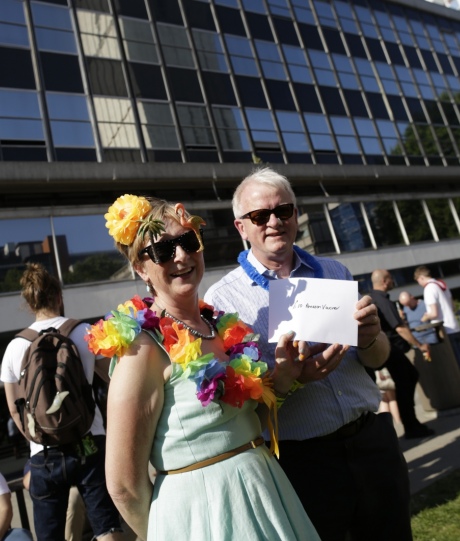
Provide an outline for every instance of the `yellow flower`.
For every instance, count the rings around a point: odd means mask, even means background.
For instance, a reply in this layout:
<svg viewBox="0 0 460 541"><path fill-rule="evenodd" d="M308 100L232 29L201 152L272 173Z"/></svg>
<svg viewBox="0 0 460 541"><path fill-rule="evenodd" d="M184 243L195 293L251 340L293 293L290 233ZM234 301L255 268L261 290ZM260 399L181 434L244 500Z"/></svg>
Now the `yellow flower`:
<svg viewBox="0 0 460 541"><path fill-rule="evenodd" d="M134 240L137 232L140 226L139 220L142 220L151 210L151 206L147 199L133 195L125 194L117 199L105 215L106 222L106 226L109 230L109 234L118 242L124 245L130 245Z"/></svg>

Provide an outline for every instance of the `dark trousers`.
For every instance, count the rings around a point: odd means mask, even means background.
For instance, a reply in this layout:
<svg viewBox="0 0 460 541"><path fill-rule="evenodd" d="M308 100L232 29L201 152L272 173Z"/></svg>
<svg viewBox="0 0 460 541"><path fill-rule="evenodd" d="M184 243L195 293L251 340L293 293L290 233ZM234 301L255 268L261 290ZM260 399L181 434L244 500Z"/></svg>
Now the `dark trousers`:
<svg viewBox="0 0 460 541"><path fill-rule="evenodd" d="M318 438L301 441L280 441L280 463L302 502L322 541L412 541L410 518L410 494L407 464L399 446L391 415L387 413L369 415L364 426L356 435L339 440Z"/></svg>
<svg viewBox="0 0 460 541"><path fill-rule="evenodd" d="M414 394L419 375L416 369L402 351L392 346L389 358L384 366L388 369L392 378L395 383L396 394L396 398L402 423L406 432L415 428L420 424L415 415L414 402Z"/></svg>

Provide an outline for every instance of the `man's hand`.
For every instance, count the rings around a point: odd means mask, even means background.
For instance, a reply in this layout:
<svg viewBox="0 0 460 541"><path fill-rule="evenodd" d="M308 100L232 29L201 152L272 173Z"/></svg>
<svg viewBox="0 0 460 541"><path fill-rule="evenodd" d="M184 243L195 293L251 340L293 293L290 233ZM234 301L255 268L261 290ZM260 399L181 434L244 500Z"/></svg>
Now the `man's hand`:
<svg viewBox="0 0 460 541"><path fill-rule="evenodd" d="M300 356L300 360L299 364L302 364L302 370L300 375L296 378L299 382L304 383L318 381L328 376L331 372L337 368L350 346L343 346L339 344L328 345L319 343L308 347L307 342L299 342L299 352L303 352Z"/></svg>
<svg viewBox="0 0 460 541"><path fill-rule="evenodd" d="M376 305L374 304L370 296L366 295L360 299L356 305L356 311L353 317L358 321L358 347L364 349L374 341L381 331L380 321Z"/></svg>

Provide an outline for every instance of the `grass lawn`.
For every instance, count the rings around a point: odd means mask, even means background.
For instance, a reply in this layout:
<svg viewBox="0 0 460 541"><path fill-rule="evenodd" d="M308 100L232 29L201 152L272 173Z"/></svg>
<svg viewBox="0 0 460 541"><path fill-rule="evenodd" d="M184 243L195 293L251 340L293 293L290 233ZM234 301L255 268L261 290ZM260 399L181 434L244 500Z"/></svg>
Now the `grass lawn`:
<svg viewBox="0 0 460 541"><path fill-rule="evenodd" d="M429 486L412 497L412 525L414 541L460 541L460 470L457 470Z"/></svg>

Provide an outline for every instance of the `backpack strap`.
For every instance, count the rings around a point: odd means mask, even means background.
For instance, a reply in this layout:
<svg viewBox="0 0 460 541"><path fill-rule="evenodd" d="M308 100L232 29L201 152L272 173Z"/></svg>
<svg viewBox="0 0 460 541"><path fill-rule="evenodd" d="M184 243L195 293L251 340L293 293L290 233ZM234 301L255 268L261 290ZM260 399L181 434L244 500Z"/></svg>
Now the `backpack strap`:
<svg viewBox="0 0 460 541"><path fill-rule="evenodd" d="M35 340L38 336L38 332L30 328L26 328L20 332L15 335L15 339L17 337L23 338L31 342Z"/></svg>
<svg viewBox="0 0 460 541"><path fill-rule="evenodd" d="M72 319L68 319L59 327L58 331L65 336L69 336L71 332L75 327L81 323L81 321L80 320Z"/></svg>
<svg viewBox="0 0 460 541"><path fill-rule="evenodd" d="M68 319L58 328L59 332L65 336L69 336L69 335L74 328L82 322L80 320L72 319ZM15 335L15 339L17 337L23 338L31 342L35 340L40 333L30 328L26 328L20 332Z"/></svg>

